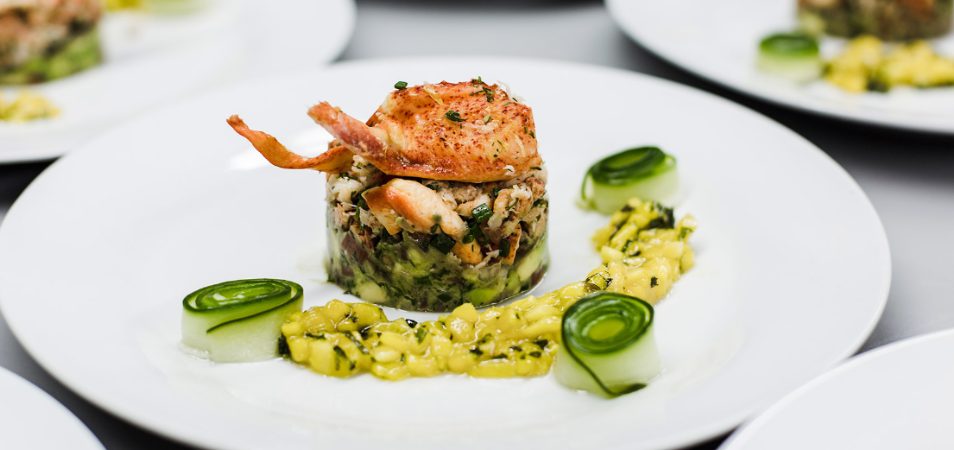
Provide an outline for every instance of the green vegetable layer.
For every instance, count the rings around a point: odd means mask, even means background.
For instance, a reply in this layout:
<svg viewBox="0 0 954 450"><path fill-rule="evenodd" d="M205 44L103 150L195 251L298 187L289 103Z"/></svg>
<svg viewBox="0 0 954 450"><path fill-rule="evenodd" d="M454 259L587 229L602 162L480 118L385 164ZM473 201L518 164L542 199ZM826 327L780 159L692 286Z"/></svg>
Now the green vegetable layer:
<svg viewBox="0 0 954 450"><path fill-rule="evenodd" d="M102 60L102 55L98 33L96 27L74 36L67 41L53 48L49 49L42 55L34 57L15 67L6 69L0 68L0 84L25 84L36 83L59 79L99 64Z"/></svg>
<svg viewBox="0 0 954 450"><path fill-rule="evenodd" d="M340 230L329 222L329 279L351 293L368 302L409 310L447 312L465 303L471 303L478 307L487 306L513 297L525 292L537 284L544 274L549 262L545 237L520 243L512 265L497 259L479 267L463 263L449 251L454 244L453 239L442 234L428 235L403 231L393 236L384 236L374 243L367 243L348 230Z"/></svg>

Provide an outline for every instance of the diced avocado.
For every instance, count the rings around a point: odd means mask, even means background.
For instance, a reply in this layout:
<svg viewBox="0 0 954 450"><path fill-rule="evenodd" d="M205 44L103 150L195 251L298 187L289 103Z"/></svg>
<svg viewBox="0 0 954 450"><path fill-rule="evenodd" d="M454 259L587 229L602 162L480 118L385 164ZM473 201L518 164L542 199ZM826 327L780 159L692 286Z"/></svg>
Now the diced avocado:
<svg viewBox="0 0 954 450"><path fill-rule="evenodd" d="M388 297L387 292L379 285L371 281L365 281L355 287L355 294L359 297L371 303L383 303L387 301Z"/></svg>
<svg viewBox="0 0 954 450"><path fill-rule="evenodd" d="M501 292L499 289L491 288L478 288L467 292L464 296L465 300L477 306L479 306L493 301L497 299Z"/></svg>
<svg viewBox="0 0 954 450"><path fill-rule="evenodd" d="M516 270L517 275L522 282L530 279L534 273L540 266L543 262L543 258L545 254L546 246L546 242L541 242L528 253L527 253L519 263Z"/></svg>

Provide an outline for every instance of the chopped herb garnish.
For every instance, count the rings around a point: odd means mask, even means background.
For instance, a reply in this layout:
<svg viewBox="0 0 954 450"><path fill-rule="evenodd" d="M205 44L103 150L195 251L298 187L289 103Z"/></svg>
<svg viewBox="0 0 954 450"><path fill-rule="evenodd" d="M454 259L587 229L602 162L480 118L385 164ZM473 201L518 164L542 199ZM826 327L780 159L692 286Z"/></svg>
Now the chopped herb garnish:
<svg viewBox="0 0 954 450"><path fill-rule="evenodd" d="M399 81L395 83L394 88L399 90L403 90L407 88L408 84L407 82L403 81Z"/></svg>
<svg viewBox="0 0 954 450"><path fill-rule="evenodd" d="M516 352L523 352L522 347L515 345L516 346L511 346L510 349Z"/></svg>
<svg viewBox="0 0 954 450"><path fill-rule="evenodd" d="M305 336L308 337L319 340L324 340L325 338L324 334L318 334L307 332L306 331Z"/></svg>
<svg viewBox="0 0 954 450"><path fill-rule="evenodd" d="M465 243L469 243L475 240L480 244L483 245L487 243L487 238L480 226L478 222L474 221L469 225L468 231L465 235L463 239Z"/></svg>
<svg viewBox="0 0 954 450"><path fill-rule="evenodd" d="M278 354L281 356L286 356L290 355L290 349L289 349L286 337L284 335L280 335L278 339L277 345L278 349Z"/></svg>
<svg viewBox="0 0 954 450"><path fill-rule="evenodd" d="M499 241L499 253L500 257L505 258L509 257L511 245L510 238L504 238Z"/></svg>
<svg viewBox="0 0 954 450"><path fill-rule="evenodd" d="M688 228L681 228L679 232L678 239L680 240L684 240L689 234L692 230Z"/></svg>
<svg viewBox="0 0 954 450"><path fill-rule="evenodd" d="M359 337L355 335L355 331L350 333L346 333L346 336L352 341L362 354L370 354L370 352L365 345L364 345Z"/></svg>
<svg viewBox="0 0 954 450"><path fill-rule="evenodd" d="M652 220L647 224L646 229L653 229L657 228L664 229L669 229L673 228L675 224L674 214L672 208L664 207L656 205L658 206L660 215Z"/></svg>
<svg viewBox="0 0 954 450"><path fill-rule="evenodd" d="M470 349L470 352L478 357L482 356L484 353L483 351L478 348L474 347L476 348Z"/></svg>
<svg viewBox="0 0 954 450"><path fill-rule="evenodd" d="M483 123L488 123L492 120L492 116L489 114L485 116L483 120Z"/></svg>
<svg viewBox="0 0 954 450"><path fill-rule="evenodd" d="M549 342L547 339L538 339L540 340L535 340L534 343L535 344L542 349L546 348Z"/></svg>
<svg viewBox="0 0 954 450"><path fill-rule="evenodd" d="M454 122L463 122L464 120L457 111L453 110L450 110L445 113L445 117L450 120Z"/></svg>
<svg viewBox="0 0 954 450"><path fill-rule="evenodd" d="M343 349L340 346L336 345L333 347L333 351L337 354L336 355L344 359L348 359L347 355Z"/></svg>
<svg viewBox="0 0 954 450"><path fill-rule="evenodd" d="M486 87L483 87L482 91L485 96L487 102L493 102L495 93L493 90L485 86Z"/></svg>
<svg viewBox="0 0 954 450"><path fill-rule="evenodd" d="M491 359L507 359L507 355L505 354L496 354L498 355L494 355Z"/></svg>
<svg viewBox="0 0 954 450"><path fill-rule="evenodd" d="M371 326L369 325L360 329L359 332L360 336L364 339L366 339L370 336Z"/></svg>
<svg viewBox="0 0 954 450"><path fill-rule="evenodd" d="M427 330L422 327L423 328L418 328L416 332L415 331L415 336L417 340L418 343L422 343L425 338L427 334Z"/></svg>
<svg viewBox="0 0 954 450"><path fill-rule="evenodd" d="M472 209L472 216L474 220L478 223L482 223L488 220L493 214L493 213L488 204L483 203Z"/></svg>
<svg viewBox="0 0 954 450"><path fill-rule="evenodd" d="M658 278L654 276L652 276L650 282L650 287L653 288L657 286L658 286Z"/></svg>
<svg viewBox="0 0 954 450"><path fill-rule="evenodd" d="M431 245L443 253L447 253L451 251L455 244L455 242L453 238L444 233L440 233L435 235L431 241Z"/></svg>
<svg viewBox="0 0 954 450"><path fill-rule="evenodd" d="M536 358L540 358L542 355L543 354L539 351L534 351L529 353L530 356Z"/></svg>
<svg viewBox="0 0 954 450"><path fill-rule="evenodd" d="M408 325L409 327L413 328L417 326L418 324L418 322L412 319L405 319L405 321Z"/></svg>

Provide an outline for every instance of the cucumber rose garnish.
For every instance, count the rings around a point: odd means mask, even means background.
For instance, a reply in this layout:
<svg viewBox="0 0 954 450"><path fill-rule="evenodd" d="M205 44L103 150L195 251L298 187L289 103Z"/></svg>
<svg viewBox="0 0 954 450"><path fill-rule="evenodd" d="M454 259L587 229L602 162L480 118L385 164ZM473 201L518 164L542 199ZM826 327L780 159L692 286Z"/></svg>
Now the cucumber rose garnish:
<svg viewBox="0 0 954 450"><path fill-rule="evenodd" d="M207 353L210 360L218 362L242 362L263 360L278 356L279 348L280 327L287 316L302 309L303 299L303 288L298 284L290 281L274 279L248 279L223 282L205 287L187 295L183 301L182 332L182 342L187 346Z"/></svg>
<svg viewBox="0 0 954 450"><path fill-rule="evenodd" d="M666 201L677 191L678 182L675 158L653 145L628 149L609 156L592 165L586 173L581 189L581 206L606 214L610 214L624 206L630 198L637 197L645 200Z"/></svg>
<svg viewBox="0 0 954 450"><path fill-rule="evenodd" d="M640 299L622 294L607 292L596 292L580 299L565 312L562 321L561 344L555 363L555 374L558 381L568 387L611 397L627 394L643 388L660 372L660 361L653 336L652 326L654 317L653 307Z"/></svg>

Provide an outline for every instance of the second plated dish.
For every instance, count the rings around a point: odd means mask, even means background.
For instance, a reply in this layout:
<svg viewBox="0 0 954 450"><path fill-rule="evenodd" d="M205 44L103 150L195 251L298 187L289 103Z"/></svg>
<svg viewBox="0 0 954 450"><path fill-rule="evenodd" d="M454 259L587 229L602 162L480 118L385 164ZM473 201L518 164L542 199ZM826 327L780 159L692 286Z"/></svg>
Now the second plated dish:
<svg viewBox="0 0 954 450"><path fill-rule="evenodd" d="M691 72L739 91L773 102L819 114L860 122L927 132L954 134L954 86L928 89L896 88L886 93L869 93L853 94L820 80L805 84L790 81L759 71L757 60L760 40L769 34L793 30L798 23L795 0L732 0L717 2L698 0L662 3L648 0L606 0L610 12L623 31L655 54ZM939 54L954 58L954 34L949 33L929 40ZM821 51L825 59L831 59L844 48L845 39L827 36L822 40ZM868 5L879 5L886 2L859 2ZM928 4L945 5L941 2L922 2ZM833 5L838 3L830 1L819 4ZM950 15L950 9L939 7Z"/></svg>

